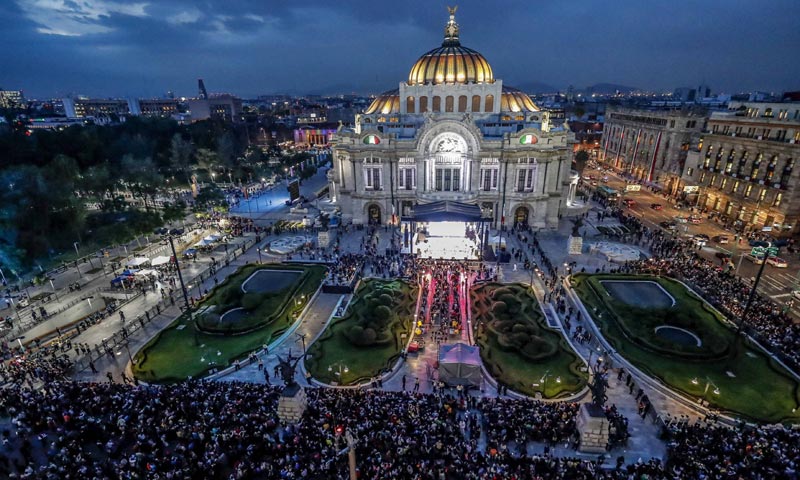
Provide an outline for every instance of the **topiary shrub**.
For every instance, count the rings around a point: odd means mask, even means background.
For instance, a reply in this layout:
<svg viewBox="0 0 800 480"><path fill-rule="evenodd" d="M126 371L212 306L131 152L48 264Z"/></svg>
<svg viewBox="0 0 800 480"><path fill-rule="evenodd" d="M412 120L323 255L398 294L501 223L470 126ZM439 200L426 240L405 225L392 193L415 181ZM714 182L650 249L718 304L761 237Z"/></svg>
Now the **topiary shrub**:
<svg viewBox="0 0 800 480"><path fill-rule="evenodd" d="M500 301L496 302L492 305L492 311L496 316L500 316L506 313L508 309L507 305L503 302Z"/></svg>

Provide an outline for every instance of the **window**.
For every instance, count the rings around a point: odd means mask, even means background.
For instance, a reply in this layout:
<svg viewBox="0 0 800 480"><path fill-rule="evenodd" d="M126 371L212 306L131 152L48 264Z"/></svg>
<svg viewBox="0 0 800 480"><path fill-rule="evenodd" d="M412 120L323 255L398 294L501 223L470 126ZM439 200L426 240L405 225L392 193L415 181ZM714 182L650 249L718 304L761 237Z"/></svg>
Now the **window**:
<svg viewBox="0 0 800 480"><path fill-rule="evenodd" d="M732 168L734 162L735 150L732 149L729 154L727 160L725 168L725 173L730 175Z"/></svg>
<svg viewBox="0 0 800 480"><path fill-rule="evenodd" d="M452 96L447 96L445 102L446 103L445 110L447 112L453 112L454 110L454 97Z"/></svg>
<svg viewBox="0 0 800 480"><path fill-rule="evenodd" d="M723 155L724 149L720 148L716 156L715 161L714 168L713 166L714 171L719 171L721 166L721 162Z"/></svg>
<svg viewBox="0 0 800 480"><path fill-rule="evenodd" d="M467 96L463 95L459 96L458 103L458 112L466 112L467 108Z"/></svg>
<svg viewBox="0 0 800 480"><path fill-rule="evenodd" d="M428 97L426 96L421 96L419 102L419 109L420 113L423 113L428 112Z"/></svg>
<svg viewBox="0 0 800 480"><path fill-rule="evenodd" d="M780 205L782 201L783 192L777 192L777 193L773 202L772 206L776 207L780 206Z"/></svg>
<svg viewBox="0 0 800 480"><path fill-rule="evenodd" d="M687 170L687 176L691 177L693 175L694 169L690 167Z"/></svg>
<svg viewBox="0 0 800 480"><path fill-rule="evenodd" d="M493 102L494 98L493 95L489 94L490 95L486 95L485 100L484 112L490 113L494 111Z"/></svg>
<svg viewBox="0 0 800 480"><path fill-rule="evenodd" d="M472 98L472 107L471 111L474 112L480 112L480 107L481 99L479 95L473 95Z"/></svg>
<svg viewBox="0 0 800 480"><path fill-rule="evenodd" d="M772 108L766 108L763 116L766 117L773 117L773 112Z"/></svg>
<svg viewBox="0 0 800 480"><path fill-rule="evenodd" d="M480 170L481 174L480 185L481 183L481 190L488 191L497 190L498 186L498 180L499 168L495 167L491 168L483 168Z"/></svg>
<svg viewBox="0 0 800 480"><path fill-rule="evenodd" d="M748 184L745 189L744 194L745 198L749 198L751 194L752 190L752 184Z"/></svg>
<svg viewBox="0 0 800 480"><path fill-rule="evenodd" d="M703 168L709 168L710 162L711 157L714 149L713 145L709 145L708 149L706 152L705 158L703 164Z"/></svg>
<svg viewBox="0 0 800 480"><path fill-rule="evenodd" d="M364 167L364 174L365 188L368 190L382 190L382 173L380 167Z"/></svg>
<svg viewBox="0 0 800 480"><path fill-rule="evenodd" d="M398 181L399 189L404 190L412 190L416 188L416 167L401 167L399 170L399 177Z"/></svg>
<svg viewBox="0 0 800 480"><path fill-rule="evenodd" d="M517 175L517 192L529 192L533 190L534 176L535 170L530 168L523 168L518 170Z"/></svg>
<svg viewBox="0 0 800 480"><path fill-rule="evenodd" d="M699 177L699 182L702 184L704 181L706 177L706 172L702 172L700 178Z"/></svg>
<svg viewBox="0 0 800 480"><path fill-rule="evenodd" d="M794 158L790 158L786 160L781 177L780 184L781 182L781 187L786 188L790 179L793 168L794 162Z"/></svg>
<svg viewBox="0 0 800 480"><path fill-rule="evenodd" d="M736 176L741 178L744 174L744 169L748 160L748 152L744 151L739 161L738 168L737 166Z"/></svg>
<svg viewBox="0 0 800 480"><path fill-rule="evenodd" d="M760 190L758 201L761 202L763 202L766 196L767 190L766 188L762 187Z"/></svg>
<svg viewBox="0 0 800 480"><path fill-rule="evenodd" d="M441 97L437 96L433 96L432 107L432 111L437 113L441 111Z"/></svg>
<svg viewBox="0 0 800 480"><path fill-rule="evenodd" d="M461 177L460 175L461 169L456 167L437 167L435 171L435 189L438 191L460 191L460 186Z"/></svg>
<svg viewBox="0 0 800 480"><path fill-rule="evenodd" d="M413 96L408 96L406 100L406 109L407 113L415 113L415 100Z"/></svg>
<svg viewBox="0 0 800 480"><path fill-rule="evenodd" d="M740 183L738 180L734 182L734 183L732 191L737 194L740 193Z"/></svg>
<svg viewBox="0 0 800 480"><path fill-rule="evenodd" d="M765 182L771 182L773 178L777 162L778 156L774 155L771 159L767 167L764 179Z"/></svg>
<svg viewBox="0 0 800 480"><path fill-rule="evenodd" d="M756 180L759 172L759 167L764 154L760 153L759 153L756 158L754 162L749 176L751 180Z"/></svg>

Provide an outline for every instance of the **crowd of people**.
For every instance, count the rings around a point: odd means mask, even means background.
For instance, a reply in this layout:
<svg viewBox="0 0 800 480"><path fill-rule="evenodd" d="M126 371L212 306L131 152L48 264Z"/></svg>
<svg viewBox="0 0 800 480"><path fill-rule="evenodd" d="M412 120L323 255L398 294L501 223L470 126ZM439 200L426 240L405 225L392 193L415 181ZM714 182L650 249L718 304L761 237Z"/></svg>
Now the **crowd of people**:
<svg viewBox="0 0 800 480"><path fill-rule="evenodd" d="M277 415L278 387L238 382L190 382L160 386L135 386L111 383L95 384L52 381L39 391L17 386L5 389L0 397L0 477L34 479L154 478L305 479L348 478L347 448L353 445L359 479L470 480L520 479L653 479L797 479L796 467L800 457L800 431L744 427L730 429L703 423L680 423L665 429L669 452L667 461L640 459L626 463L625 458L588 460L554 455L554 445L574 442L577 404L501 399L460 399L442 393L438 395L372 390L307 389L308 407L299 424L283 424Z"/></svg>

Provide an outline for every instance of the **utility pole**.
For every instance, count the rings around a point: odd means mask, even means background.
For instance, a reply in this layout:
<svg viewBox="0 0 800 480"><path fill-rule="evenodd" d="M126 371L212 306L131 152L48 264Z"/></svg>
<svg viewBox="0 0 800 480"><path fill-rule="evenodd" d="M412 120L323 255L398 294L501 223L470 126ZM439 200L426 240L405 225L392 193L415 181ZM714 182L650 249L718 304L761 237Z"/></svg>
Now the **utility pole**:
<svg viewBox="0 0 800 480"><path fill-rule="evenodd" d="M351 432L347 431L345 435L348 447L348 456L349 472L350 480L357 480L356 459L356 454L355 449L356 445L356 441Z"/></svg>
<svg viewBox="0 0 800 480"><path fill-rule="evenodd" d="M190 308L187 291L182 276L179 264L178 257L174 245L173 236L169 234L169 241L172 253L175 260L175 264L185 303L186 309L188 312Z"/></svg>

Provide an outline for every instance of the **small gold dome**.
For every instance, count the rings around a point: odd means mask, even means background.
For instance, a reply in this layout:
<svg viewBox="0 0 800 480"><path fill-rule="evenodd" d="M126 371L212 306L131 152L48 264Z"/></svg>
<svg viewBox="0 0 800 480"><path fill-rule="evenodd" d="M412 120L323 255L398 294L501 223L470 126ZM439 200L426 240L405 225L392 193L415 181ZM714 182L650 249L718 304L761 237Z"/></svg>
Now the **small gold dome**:
<svg viewBox="0 0 800 480"><path fill-rule="evenodd" d="M511 87L503 86L502 91L501 105L500 110L503 112L538 112L540 110L526 93Z"/></svg>
<svg viewBox="0 0 800 480"><path fill-rule="evenodd" d="M422 55L411 68L407 81L407 85L487 83L494 83L493 72L487 60L477 51L461 46L459 39L459 28L454 19L455 9L450 9L450 19L445 28L445 37L441 47L432 50Z"/></svg>
<svg viewBox="0 0 800 480"><path fill-rule="evenodd" d="M372 114L377 113L384 114L399 113L400 109L399 104L399 89L394 89L383 93L376 97L370 105L364 112L364 114Z"/></svg>

